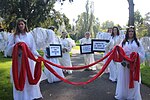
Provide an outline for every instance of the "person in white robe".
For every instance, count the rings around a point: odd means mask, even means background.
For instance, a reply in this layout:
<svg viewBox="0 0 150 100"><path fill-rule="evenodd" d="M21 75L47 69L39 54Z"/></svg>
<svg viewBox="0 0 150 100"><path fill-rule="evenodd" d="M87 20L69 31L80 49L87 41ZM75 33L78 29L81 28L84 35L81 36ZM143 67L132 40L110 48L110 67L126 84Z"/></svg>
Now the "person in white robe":
<svg viewBox="0 0 150 100"><path fill-rule="evenodd" d="M10 38L13 38L13 33L6 32L8 33L6 33L7 35L7 39L5 43L5 44L4 57L7 57L7 48L6 50L8 43L9 45L9 40L13 40Z"/></svg>
<svg viewBox="0 0 150 100"><path fill-rule="evenodd" d="M141 39L140 37L140 42L141 42L144 48L145 54L145 64L146 66L150 66L150 37L142 37Z"/></svg>
<svg viewBox="0 0 150 100"><path fill-rule="evenodd" d="M106 52L110 52L115 46L120 44L121 40L119 36L119 31L118 27L114 26L112 30L111 38L110 41L106 46L105 50ZM109 65L109 80L113 81L111 82L116 82L117 81L118 71L118 62L112 61L111 61Z"/></svg>
<svg viewBox="0 0 150 100"><path fill-rule="evenodd" d="M16 25L17 25L15 34L13 34L13 39L12 37L8 44L7 49L7 54L8 56L12 56L12 51L15 44L19 42L23 42L26 43L26 44L29 48L35 57L36 57L40 56L36 50L36 49L33 36L32 37L31 33L28 33L27 23L25 19L21 18L20 18L16 21ZM42 82L45 78L43 73L40 80L36 85L30 85L27 78L26 78L25 83L24 89L25 90L21 91L16 90L15 86L14 85L13 78L12 69L11 67L10 73L11 77L11 81L13 84L13 99L16 100L31 100L35 99L42 98L42 96L39 85L41 80ZM34 76L35 62L32 60L28 59L29 61L30 69L32 74L32 78ZM19 51L18 58L18 69L19 69L18 73L20 72L22 53L23 52ZM25 76L27 77L27 75Z"/></svg>
<svg viewBox="0 0 150 100"><path fill-rule="evenodd" d="M55 34L54 29L56 29L52 26L47 30L48 34L50 40L47 40L51 42L48 44L60 44L60 40L58 38ZM44 68L44 72L46 75L49 83L52 83L62 81L58 78L45 67ZM47 52L45 49L44 54L44 58L49 61L54 63L60 65L59 58L54 57L56 58L52 57L54 58L51 57L48 57ZM58 74L62 77L64 78L64 75L62 69L56 67L51 65L48 65L53 68L53 70L57 72L57 74Z"/></svg>
<svg viewBox="0 0 150 100"><path fill-rule="evenodd" d="M96 36L96 39L105 40L110 40L111 38L111 36L112 28L108 28L108 29L107 33L102 32L98 32ZM109 68L107 67L104 72L107 73L109 73ZM105 51L102 55L104 57L108 52ZM107 59L106 59L101 63L105 63Z"/></svg>
<svg viewBox="0 0 150 100"><path fill-rule="evenodd" d="M95 54L85 54L83 55L84 57L84 61L85 65L88 65L94 62L95 62L94 55ZM81 45L84 44L91 44L90 32L86 32L85 35L85 37L79 40L79 41ZM95 64L94 66L93 64L93 66L86 69L85 70L85 71L88 70L86 71L91 70L96 70L97 69Z"/></svg>
<svg viewBox="0 0 150 100"><path fill-rule="evenodd" d="M72 47L73 47L71 42L67 36L69 35L65 32L62 32L61 38L60 39L62 47L62 56L59 60L61 65L63 66L72 67L71 59L70 56L69 52L71 51ZM66 72L68 74L72 74L72 70L64 70L64 72Z"/></svg>
<svg viewBox="0 0 150 100"><path fill-rule="evenodd" d="M4 50L5 51L7 43L8 38L7 34L8 36L7 32L3 31L1 31L0 34L0 51L4 52L5 54ZM5 56L5 55L4 54L4 56Z"/></svg>
<svg viewBox="0 0 150 100"><path fill-rule="evenodd" d="M123 67L123 64L119 64L118 71L119 71L118 75L118 79L116 89L115 98L119 100L142 100L140 92L140 88L141 78L139 82L138 81L134 81L134 88L129 88L130 72L129 67L127 65L129 64L126 60L126 64L125 63ZM127 30L127 32L124 40L120 44L128 57L132 52L137 52L139 55L140 59L140 63L142 63L143 62L145 58L145 54L144 49L141 43L137 40L135 31L134 27L129 27Z"/></svg>

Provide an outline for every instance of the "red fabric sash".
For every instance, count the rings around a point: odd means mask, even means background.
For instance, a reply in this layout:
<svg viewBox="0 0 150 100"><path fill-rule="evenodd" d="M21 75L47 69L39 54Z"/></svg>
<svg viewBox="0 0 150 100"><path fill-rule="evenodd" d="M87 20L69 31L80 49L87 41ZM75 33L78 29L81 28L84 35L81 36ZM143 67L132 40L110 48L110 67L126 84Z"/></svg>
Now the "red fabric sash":
<svg viewBox="0 0 150 100"><path fill-rule="evenodd" d="M12 64L12 68L13 78L15 86L16 89L22 91L24 88L26 77L27 74L28 82L32 85L36 85L39 80L41 76L42 69L41 68L41 62L43 61L44 64L46 68L50 71L57 77L67 83L75 85L84 85L89 83L93 81L101 75L105 70L109 64L111 60L113 60L117 62L122 62L123 59L128 60L126 61L130 62L130 79L129 88L133 88L134 86L134 81L139 81L140 62L139 56L137 53L133 52L130 56L130 58L125 55L125 53L122 48L118 46L114 47L114 49L105 56L104 57L89 65L83 66L63 67L65 66L58 65L48 61L41 57L37 57L39 58L37 60L28 48L26 44L22 42L20 42L15 45L13 49ZM92 66L102 61L107 58L108 57L107 61L106 62L103 66L101 70L93 77L87 81L85 82L72 82L66 79L65 79L57 74L50 66L51 65L55 66L59 68L70 70L77 70L87 68ZM34 60L36 63L34 73L34 79L32 76L31 69L30 71L30 66L28 60L28 58ZM19 74L18 71L18 53L19 49L22 50L21 68Z"/></svg>
<svg viewBox="0 0 150 100"><path fill-rule="evenodd" d="M42 61L40 57L37 60L34 56L30 51L25 43L22 42L18 43L14 46L13 50L12 61L12 69L14 84L17 90L18 90L22 91L24 88L26 77L26 73L28 77L29 84L33 84L31 85L37 84L37 83L39 80L41 76L42 69L41 68L41 61ZM34 76L35 78L32 77L32 72L31 74L30 66L28 61L28 57L29 58L35 61L36 61L35 69L34 72ZM21 65L20 71L18 74L18 53L19 49L22 50L22 54Z"/></svg>

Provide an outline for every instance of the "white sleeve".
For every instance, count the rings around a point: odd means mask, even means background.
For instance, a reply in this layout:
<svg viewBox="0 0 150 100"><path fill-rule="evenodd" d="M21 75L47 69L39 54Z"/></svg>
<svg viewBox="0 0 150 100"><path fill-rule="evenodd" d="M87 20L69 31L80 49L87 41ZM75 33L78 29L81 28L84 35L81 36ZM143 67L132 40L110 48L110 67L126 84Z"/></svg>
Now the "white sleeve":
<svg viewBox="0 0 150 100"><path fill-rule="evenodd" d="M145 53L143 45L142 46L141 42L138 50L138 52L140 59L140 63L143 63L145 59Z"/></svg>
<svg viewBox="0 0 150 100"><path fill-rule="evenodd" d="M106 53L110 51L111 49L111 41L108 43L107 44L105 47L105 51Z"/></svg>
<svg viewBox="0 0 150 100"><path fill-rule="evenodd" d="M106 49L109 51L113 49L114 47L114 40L112 39L111 38L109 42L106 46Z"/></svg>
<svg viewBox="0 0 150 100"><path fill-rule="evenodd" d="M43 28L37 27L39 28L32 29L34 30L30 32L32 35L34 39L36 47L38 50L44 49L49 43L48 41L49 39L49 35L47 31L48 30Z"/></svg>
<svg viewBox="0 0 150 100"><path fill-rule="evenodd" d="M65 49L69 50L67 51L70 52L72 48L72 46L71 42L67 39L68 45L69 46Z"/></svg>
<svg viewBox="0 0 150 100"><path fill-rule="evenodd" d="M56 39L56 35L55 35L54 31L53 31L49 29L47 30L46 30L48 34L48 40L46 41L50 44L51 42L52 44L56 42L54 41L58 41L54 39Z"/></svg>
<svg viewBox="0 0 150 100"><path fill-rule="evenodd" d="M15 40L14 35L13 35L9 38L8 43L8 44L6 48L6 55L8 56L12 56L12 54L13 48L15 44L15 42L14 38Z"/></svg>
<svg viewBox="0 0 150 100"><path fill-rule="evenodd" d="M85 38L83 38L78 41L80 42L78 43L83 44L83 39Z"/></svg>
<svg viewBox="0 0 150 100"><path fill-rule="evenodd" d="M39 56L40 56L36 49L35 41L31 33L27 33L30 34L31 44L31 52L34 54L32 55Z"/></svg>

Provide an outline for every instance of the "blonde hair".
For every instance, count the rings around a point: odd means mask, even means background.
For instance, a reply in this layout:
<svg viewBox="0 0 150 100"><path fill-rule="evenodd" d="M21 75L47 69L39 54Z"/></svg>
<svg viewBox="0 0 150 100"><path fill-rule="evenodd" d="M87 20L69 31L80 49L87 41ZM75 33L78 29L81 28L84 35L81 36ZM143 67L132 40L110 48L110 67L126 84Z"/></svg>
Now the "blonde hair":
<svg viewBox="0 0 150 100"><path fill-rule="evenodd" d="M13 35L18 35L20 32L20 28L19 30L18 24L20 21L24 22L25 26L25 27L24 31L27 32L29 32L27 25L27 20L26 20L23 18L18 18L16 21L16 25L15 34Z"/></svg>

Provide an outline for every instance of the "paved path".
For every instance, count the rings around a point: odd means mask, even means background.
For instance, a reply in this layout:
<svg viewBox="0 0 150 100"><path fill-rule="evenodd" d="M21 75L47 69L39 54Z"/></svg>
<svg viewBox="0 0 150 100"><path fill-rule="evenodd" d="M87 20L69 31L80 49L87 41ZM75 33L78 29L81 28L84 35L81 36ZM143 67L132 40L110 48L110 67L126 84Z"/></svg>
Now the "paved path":
<svg viewBox="0 0 150 100"><path fill-rule="evenodd" d="M41 100L116 100L114 99L116 83L113 83L108 80L108 74L103 74L102 76L97 79L93 82L83 86L76 86L72 85L62 82L61 82L50 84L46 81L43 81L40 86L41 86L41 90L44 98ZM78 71L74 71L72 75L70 75L66 76L67 79L73 81L77 82L81 81L85 81L92 77L94 75L99 71L86 71L80 70ZM83 59L82 55L79 55L79 51L75 51L77 50L73 51L72 60L72 64L75 65L83 65ZM146 87L145 85L141 85L141 92L143 100L150 100L150 88ZM102 56L99 54L95 54L95 59L98 59ZM101 65L100 63L98 66L98 69L100 69Z"/></svg>

